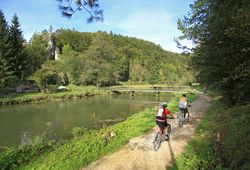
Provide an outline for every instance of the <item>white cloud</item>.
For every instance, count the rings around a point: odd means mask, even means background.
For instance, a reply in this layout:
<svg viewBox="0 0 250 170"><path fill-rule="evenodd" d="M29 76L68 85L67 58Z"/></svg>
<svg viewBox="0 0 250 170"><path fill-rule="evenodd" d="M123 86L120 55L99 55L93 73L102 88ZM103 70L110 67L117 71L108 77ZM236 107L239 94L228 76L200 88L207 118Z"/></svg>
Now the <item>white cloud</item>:
<svg viewBox="0 0 250 170"><path fill-rule="evenodd" d="M118 30L121 30L121 34L139 38L142 39L150 41L160 45L163 49L174 52L176 52L180 53L181 51L176 47L176 43L174 42L174 38L177 38L180 34L181 33L177 30L177 26L176 21L172 16L172 15L165 10L155 10L149 9L145 10L145 9L142 11L137 11L133 12L122 19L120 18L110 18L110 19L105 25L114 27Z"/></svg>

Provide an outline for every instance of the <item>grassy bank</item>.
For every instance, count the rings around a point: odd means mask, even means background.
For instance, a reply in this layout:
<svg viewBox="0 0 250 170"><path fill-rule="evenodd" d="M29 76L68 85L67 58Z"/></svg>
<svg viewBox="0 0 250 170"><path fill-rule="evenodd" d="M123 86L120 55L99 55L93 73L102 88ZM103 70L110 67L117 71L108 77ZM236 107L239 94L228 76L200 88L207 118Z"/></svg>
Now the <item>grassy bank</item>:
<svg viewBox="0 0 250 170"><path fill-rule="evenodd" d="M37 93L14 93L3 96L0 99L0 106L3 105L19 104L28 103L32 103L44 101L64 100L69 99L74 99L86 97L95 95L100 94L104 94L108 92L104 89L98 89L94 86L74 86L72 85L68 87L70 89L67 91L63 92L45 93L41 92Z"/></svg>
<svg viewBox="0 0 250 170"><path fill-rule="evenodd" d="M155 125L155 115L156 107L151 109L147 109L130 117L123 122L98 130L83 131L83 136L79 135L71 140L65 142L61 144L44 145L45 147L40 147L36 146L32 151L32 149L27 152L22 151L14 152L6 152L0 155L0 168L2 164L3 169L10 169L13 167L18 167L21 169L78 169L81 167L85 166L107 154L112 153L116 151L126 144L127 144L130 139L143 134L151 130ZM174 112L178 110L177 108L179 95L175 98L169 103L169 108ZM192 101L198 97L195 95L191 95L190 98ZM111 131L117 135L114 138L110 137ZM46 146L48 148L46 151Z"/></svg>
<svg viewBox="0 0 250 170"><path fill-rule="evenodd" d="M240 106L235 106L232 108L224 104L222 97L214 97L212 105L209 109L204 118L199 125L195 136L188 145L185 150L176 160L171 168L172 170L183 169L191 170L194 169L250 169L250 149L249 151L250 145L250 130L249 126L250 116L250 105Z"/></svg>
<svg viewBox="0 0 250 170"><path fill-rule="evenodd" d="M118 88L129 87L127 88L145 89L149 88L151 89L154 87L165 87L167 86L161 84L157 85L149 85L145 84L141 85L128 85L124 84L121 86L115 86L104 88L98 88L95 86L79 86L73 85L67 86L69 90L64 92L56 92L46 93L42 92L34 93L11 93L6 95L0 94L0 106L17 104L34 103L49 101L62 100L75 99L92 96L102 94L106 94L110 92L110 89L114 88ZM190 91L190 87L188 86L180 86L181 89L186 91Z"/></svg>

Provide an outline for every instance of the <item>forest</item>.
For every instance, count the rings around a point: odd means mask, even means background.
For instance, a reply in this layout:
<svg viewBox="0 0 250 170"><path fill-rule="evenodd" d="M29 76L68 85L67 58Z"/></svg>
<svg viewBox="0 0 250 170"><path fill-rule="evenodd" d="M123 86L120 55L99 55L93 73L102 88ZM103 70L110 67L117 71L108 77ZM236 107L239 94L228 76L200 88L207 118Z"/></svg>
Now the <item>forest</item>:
<svg viewBox="0 0 250 170"><path fill-rule="evenodd" d="M175 53L163 50L160 46L148 41L130 37L114 34L110 31L109 33L100 31L95 33L83 32L67 29L60 29L53 31L52 26L48 30L44 30L40 33L35 33L27 43L22 36L22 32L17 15L14 16L11 25L7 25L3 12L1 12L0 26L1 28L1 63L2 68L0 88L13 87L23 84L28 80L35 80L41 89L52 89L59 85L67 85L71 84L80 85L94 85L98 87L119 84L119 82L129 82L132 84L144 84L142 83L171 85L178 84L186 84L191 83L192 77L194 77L187 67L190 56L186 55L182 55Z"/></svg>

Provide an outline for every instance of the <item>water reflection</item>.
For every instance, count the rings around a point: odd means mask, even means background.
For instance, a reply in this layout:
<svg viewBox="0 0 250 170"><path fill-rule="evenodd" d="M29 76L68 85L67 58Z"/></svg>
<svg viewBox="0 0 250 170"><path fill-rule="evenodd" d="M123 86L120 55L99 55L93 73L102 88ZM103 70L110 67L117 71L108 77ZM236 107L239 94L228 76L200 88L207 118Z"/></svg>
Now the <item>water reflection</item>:
<svg viewBox="0 0 250 170"><path fill-rule="evenodd" d="M63 101L42 103L1 107L0 112L0 147L10 146L29 143L32 137L43 134L50 139L57 138L65 138L69 137L73 127L83 127L88 129L97 128L122 121L132 114L153 106L158 105L160 101L169 101L171 97L170 95L162 94L158 95L152 94L136 94L133 96L124 94L126 95L108 96L98 96L85 99L67 101Z"/></svg>

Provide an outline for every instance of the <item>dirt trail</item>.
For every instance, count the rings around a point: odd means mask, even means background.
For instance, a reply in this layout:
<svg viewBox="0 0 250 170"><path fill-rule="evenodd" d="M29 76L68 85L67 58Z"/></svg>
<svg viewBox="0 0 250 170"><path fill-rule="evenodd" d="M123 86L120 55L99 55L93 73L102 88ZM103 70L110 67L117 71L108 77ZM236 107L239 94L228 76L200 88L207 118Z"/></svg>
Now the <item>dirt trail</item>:
<svg viewBox="0 0 250 170"><path fill-rule="evenodd" d="M189 142L193 135L198 124L207 110L211 100L209 96L201 95L198 100L192 103L192 107L190 109L190 123L185 125L182 128L178 127L178 119L174 119L171 123L172 127L171 139L167 142L163 142L158 151L154 151L152 142L155 134L157 130L156 126L151 132L147 134L130 140L128 144L118 151L110 155L105 156L99 160L82 169L83 170L142 170L140 169L147 170L162 170L166 169L170 167L175 158L182 152L186 144Z"/></svg>

